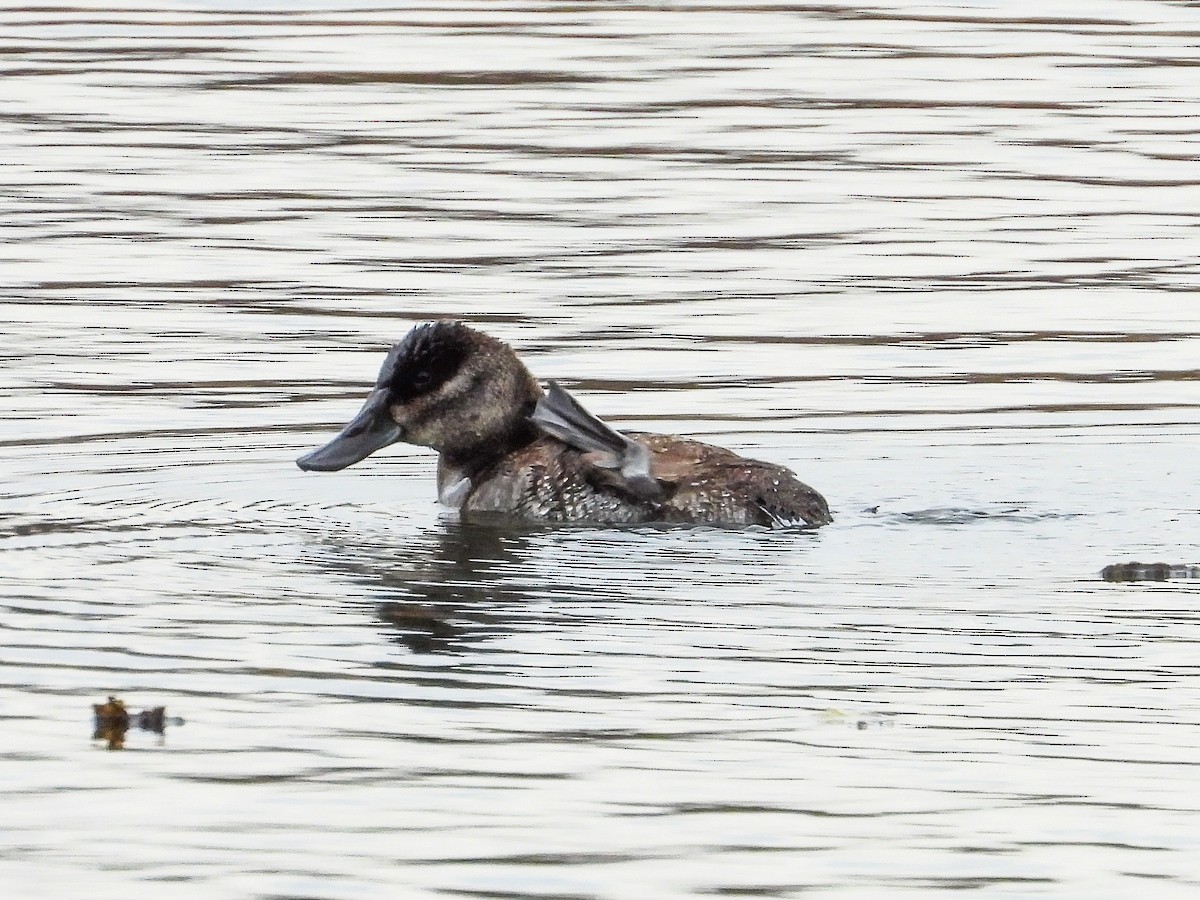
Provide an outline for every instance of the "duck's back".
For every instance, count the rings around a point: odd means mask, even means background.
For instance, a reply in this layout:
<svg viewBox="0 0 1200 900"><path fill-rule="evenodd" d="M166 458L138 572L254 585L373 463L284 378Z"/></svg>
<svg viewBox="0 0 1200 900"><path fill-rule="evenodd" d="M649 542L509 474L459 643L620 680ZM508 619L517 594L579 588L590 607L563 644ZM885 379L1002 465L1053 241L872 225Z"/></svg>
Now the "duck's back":
<svg viewBox="0 0 1200 900"><path fill-rule="evenodd" d="M651 471L663 488L662 497L649 499L629 490L618 472L597 466L593 457L550 437L541 438L508 455L477 476L463 506L463 513L506 516L529 521L628 524L656 522L726 525L819 525L831 521L825 499L784 467L742 457L718 447L673 436L630 432L626 435L645 444L652 452Z"/></svg>
<svg viewBox="0 0 1200 900"><path fill-rule="evenodd" d="M672 436L652 434L629 434L647 445L653 453L652 470L656 478L670 488L662 504L665 520L671 521L735 525L823 525L832 520L824 498L785 467L741 456L729 450L700 442Z"/></svg>

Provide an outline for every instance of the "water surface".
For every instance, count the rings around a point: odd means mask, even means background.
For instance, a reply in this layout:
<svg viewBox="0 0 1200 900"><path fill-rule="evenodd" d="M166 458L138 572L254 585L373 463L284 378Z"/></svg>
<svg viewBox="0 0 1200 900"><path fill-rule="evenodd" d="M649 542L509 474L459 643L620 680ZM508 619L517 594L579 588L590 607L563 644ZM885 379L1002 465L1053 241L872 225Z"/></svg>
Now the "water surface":
<svg viewBox="0 0 1200 900"><path fill-rule="evenodd" d="M49 4L0 11L0 282L5 341L0 353L0 708L6 727L0 869L14 896L160 897L871 897L971 891L992 896L1193 897L1199 888L1200 676L1196 582L1105 583L1100 569L1124 561L1196 564L1199 317L1198 9L1183 2L999 3L453 3ZM816 532L694 529L477 529L449 518L434 502L432 454L401 446L338 475L304 475L291 463L355 412L387 347L418 320L457 316L514 344L539 377L559 379L617 425L684 433L789 465L829 497L837 522ZM110 694L187 719L161 736L131 731L121 753L91 739L91 706Z"/></svg>

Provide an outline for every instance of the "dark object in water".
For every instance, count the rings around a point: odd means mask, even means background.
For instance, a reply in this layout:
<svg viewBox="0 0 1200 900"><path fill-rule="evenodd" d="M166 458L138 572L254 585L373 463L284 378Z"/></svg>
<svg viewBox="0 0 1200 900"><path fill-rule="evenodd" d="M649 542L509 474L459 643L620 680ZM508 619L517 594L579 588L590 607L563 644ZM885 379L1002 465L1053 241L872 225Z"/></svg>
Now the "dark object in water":
<svg viewBox="0 0 1200 900"><path fill-rule="evenodd" d="M1136 581L1164 581L1172 579L1200 579L1200 565L1175 565L1164 563L1151 563L1129 562L1130 563L1113 564L1105 567L1100 574L1105 581L1115 582Z"/></svg>
<svg viewBox="0 0 1200 900"><path fill-rule="evenodd" d="M422 654L443 651L456 635L456 629L447 621L445 612L431 606L409 602L388 602L377 607L377 615L380 621L392 626L391 638L404 645L412 652Z"/></svg>
<svg viewBox="0 0 1200 900"><path fill-rule="evenodd" d="M412 603L391 602L383 604L378 608L377 613L380 619L403 629L424 632L436 637L448 637L455 633L453 628L438 611L428 606Z"/></svg>
<svg viewBox="0 0 1200 900"><path fill-rule="evenodd" d="M124 730L129 727L130 717L124 703L111 695L105 704L93 704L96 730L106 729L119 729Z"/></svg>
<svg viewBox="0 0 1200 900"><path fill-rule="evenodd" d="M107 741L109 749L123 749L126 732L130 727L163 735L167 724L181 725L184 721L177 717L167 719L165 706L148 708L134 714L130 713L124 702L111 695L104 704L93 704L94 718L94 728L93 739Z"/></svg>

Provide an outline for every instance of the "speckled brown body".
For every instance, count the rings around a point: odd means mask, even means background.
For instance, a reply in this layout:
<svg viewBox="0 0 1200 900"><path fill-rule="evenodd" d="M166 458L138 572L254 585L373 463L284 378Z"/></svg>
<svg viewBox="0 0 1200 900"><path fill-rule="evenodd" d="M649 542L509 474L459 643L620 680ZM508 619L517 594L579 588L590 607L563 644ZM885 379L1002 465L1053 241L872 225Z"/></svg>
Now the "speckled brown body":
<svg viewBox="0 0 1200 900"><path fill-rule="evenodd" d="M464 514L504 515L520 520L558 522L582 521L603 524L627 524L657 522L744 526L792 524L820 525L832 521L825 499L784 467L743 457L719 447L672 436L625 431L628 436L646 444L652 452L651 470L665 488L663 497L653 501L633 496L623 487L619 474L592 464L587 455L547 436L507 455L479 474L462 507Z"/></svg>

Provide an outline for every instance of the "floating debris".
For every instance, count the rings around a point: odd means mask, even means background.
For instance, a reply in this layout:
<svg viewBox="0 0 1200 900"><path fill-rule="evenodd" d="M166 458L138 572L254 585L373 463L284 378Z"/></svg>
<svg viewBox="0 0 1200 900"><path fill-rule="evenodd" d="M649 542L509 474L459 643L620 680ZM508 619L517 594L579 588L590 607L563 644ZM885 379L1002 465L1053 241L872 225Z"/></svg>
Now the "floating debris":
<svg viewBox="0 0 1200 900"><path fill-rule="evenodd" d="M127 729L129 725L129 714L123 702L114 697L110 696L105 704L93 704L95 719L95 724L97 731L104 729Z"/></svg>
<svg viewBox="0 0 1200 900"><path fill-rule="evenodd" d="M1189 565L1177 564L1128 562L1130 563L1113 564L1105 567L1100 574L1105 581L1117 582L1134 581L1164 581L1172 579L1200 579L1200 565Z"/></svg>
<svg viewBox="0 0 1200 900"><path fill-rule="evenodd" d="M123 701L111 695L104 704L93 704L94 718L94 727L93 740L106 740L108 749L123 749L126 732L132 727L142 731L163 734L167 725L182 725L184 720L178 717L167 718L165 706L152 707L131 714Z"/></svg>

